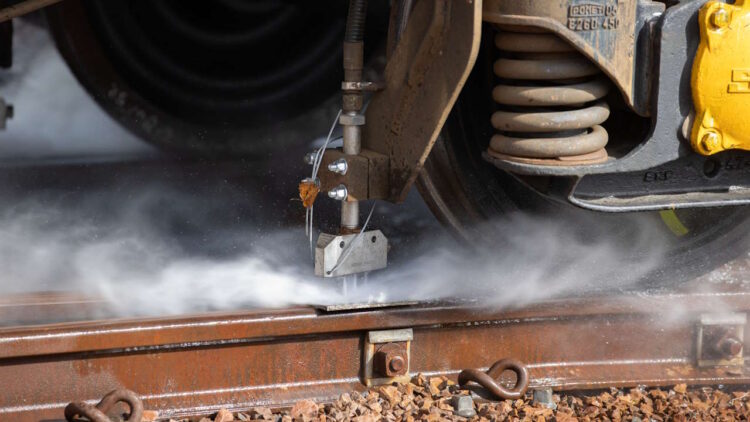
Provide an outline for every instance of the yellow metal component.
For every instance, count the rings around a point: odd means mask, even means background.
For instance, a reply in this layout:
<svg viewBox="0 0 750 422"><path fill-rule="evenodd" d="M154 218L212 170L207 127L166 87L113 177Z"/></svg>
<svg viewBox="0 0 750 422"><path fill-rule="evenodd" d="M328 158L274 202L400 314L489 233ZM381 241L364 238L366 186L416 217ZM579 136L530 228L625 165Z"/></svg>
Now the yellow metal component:
<svg viewBox="0 0 750 422"><path fill-rule="evenodd" d="M696 151L704 155L710 155L729 149L739 149L750 150L750 0L737 0L733 5L717 1L709 1L700 9L699 20L701 40L693 66L691 83L696 116L691 133L691 144Z"/></svg>
<svg viewBox="0 0 750 422"><path fill-rule="evenodd" d="M680 237L687 235L689 233L689 229L684 225L677 215L674 210L660 210L660 216L663 221L672 232L675 236Z"/></svg>

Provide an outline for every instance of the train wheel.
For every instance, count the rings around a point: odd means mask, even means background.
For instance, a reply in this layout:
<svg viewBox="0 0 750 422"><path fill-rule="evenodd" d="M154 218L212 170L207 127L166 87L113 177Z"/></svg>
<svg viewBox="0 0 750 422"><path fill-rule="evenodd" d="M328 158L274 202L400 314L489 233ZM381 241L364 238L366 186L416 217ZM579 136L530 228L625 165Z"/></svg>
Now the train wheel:
<svg viewBox="0 0 750 422"><path fill-rule="evenodd" d="M750 243L750 214L747 207L737 207L615 214L590 211L552 201L531 190L512 176L484 161L481 155L495 131L489 123L494 107L490 94L493 83L491 54L481 54L479 59L418 179L417 187L436 216L470 246L474 245L501 255L508 237L519 238L517 216L522 215L533 222L523 229L538 227L557 228L580 244L599 245L618 245L617 268L613 268L611 274L613 280L625 278L634 273L641 263L649 262L653 264L643 276L654 282L683 281L708 271L748 250ZM543 242L547 240L538 231L528 234L528 242Z"/></svg>
<svg viewBox="0 0 750 422"><path fill-rule="evenodd" d="M157 0L148 2L71 0L48 8L47 18L58 48L82 85L110 115L141 138L172 151L216 154L263 153L281 150L312 134L325 132L333 109L339 109L338 89L343 78L341 50L348 1L330 0L311 2L291 2L280 0L228 0L204 1ZM381 46L388 8L372 1L368 26L373 32L367 34L368 45Z"/></svg>

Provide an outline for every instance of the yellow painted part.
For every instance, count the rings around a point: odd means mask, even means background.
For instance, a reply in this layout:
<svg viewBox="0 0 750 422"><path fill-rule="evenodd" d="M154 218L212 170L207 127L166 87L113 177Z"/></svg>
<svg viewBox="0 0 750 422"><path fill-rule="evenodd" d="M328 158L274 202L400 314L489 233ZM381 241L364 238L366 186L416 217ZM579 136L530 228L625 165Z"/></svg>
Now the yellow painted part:
<svg viewBox="0 0 750 422"><path fill-rule="evenodd" d="M659 212L662 220L673 233L675 236L680 237L687 235L689 233L689 229L686 227L684 225L676 214L674 210L664 210Z"/></svg>
<svg viewBox="0 0 750 422"><path fill-rule="evenodd" d="M699 154L710 155L729 149L737 149L750 150L750 0L737 0L733 5L717 1L709 1L701 9L699 15L700 35L701 39L693 66L691 84L696 115L691 132L691 145Z"/></svg>

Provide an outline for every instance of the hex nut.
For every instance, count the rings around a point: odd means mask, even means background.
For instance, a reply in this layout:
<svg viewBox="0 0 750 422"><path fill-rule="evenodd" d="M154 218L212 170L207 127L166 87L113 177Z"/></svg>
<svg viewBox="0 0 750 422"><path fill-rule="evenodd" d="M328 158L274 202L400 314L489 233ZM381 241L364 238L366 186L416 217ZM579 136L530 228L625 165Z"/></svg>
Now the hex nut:
<svg viewBox="0 0 750 422"><path fill-rule="evenodd" d="M703 149L707 152L711 152L717 150L721 145L721 138L718 133L714 132L708 132L702 137L701 141L701 145Z"/></svg>
<svg viewBox="0 0 750 422"><path fill-rule="evenodd" d="M726 9L722 8L718 8L711 16L711 24L716 28L724 28L728 26L730 18L729 13Z"/></svg>
<svg viewBox="0 0 750 422"><path fill-rule="evenodd" d="M359 126L364 125L366 120L364 114L342 114L339 119L339 124L347 126Z"/></svg>

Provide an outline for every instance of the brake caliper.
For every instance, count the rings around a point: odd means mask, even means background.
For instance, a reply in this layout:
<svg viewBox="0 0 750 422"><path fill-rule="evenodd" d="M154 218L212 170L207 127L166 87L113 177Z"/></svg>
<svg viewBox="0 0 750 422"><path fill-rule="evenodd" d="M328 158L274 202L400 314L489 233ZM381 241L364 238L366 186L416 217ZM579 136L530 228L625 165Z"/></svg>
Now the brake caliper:
<svg viewBox="0 0 750 422"><path fill-rule="evenodd" d="M700 34L701 38L693 68L691 84L696 115L691 134L691 145L699 154L710 155L726 150L733 149L750 150L750 119L747 114L750 109L750 1L737 0L733 5L717 1L710 1L701 8L699 16Z"/></svg>

